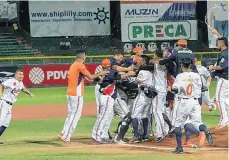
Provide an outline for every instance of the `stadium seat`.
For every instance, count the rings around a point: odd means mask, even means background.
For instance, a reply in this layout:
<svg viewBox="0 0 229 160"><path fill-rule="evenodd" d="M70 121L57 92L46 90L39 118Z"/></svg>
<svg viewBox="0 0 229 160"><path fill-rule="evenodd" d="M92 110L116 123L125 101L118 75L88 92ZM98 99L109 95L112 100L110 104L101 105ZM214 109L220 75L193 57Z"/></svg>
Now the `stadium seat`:
<svg viewBox="0 0 229 160"><path fill-rule="evenodd" d="M0 33L0 56L6 56L4 57L13 56L34 56L35 54L32 49L32 48L27 46L22 43L21 44L16 41L16 37L11 33Z"/></svg>

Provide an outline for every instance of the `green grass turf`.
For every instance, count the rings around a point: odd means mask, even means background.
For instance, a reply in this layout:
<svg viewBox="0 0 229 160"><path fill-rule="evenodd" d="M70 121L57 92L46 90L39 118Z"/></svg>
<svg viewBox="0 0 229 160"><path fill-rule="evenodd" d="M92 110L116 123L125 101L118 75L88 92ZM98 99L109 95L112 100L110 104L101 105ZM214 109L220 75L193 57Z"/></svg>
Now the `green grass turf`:
<svg viewBox="0 0 229 160"><path fill-rule="evenodd" d="M50 104L65 104L67 103L66 98L66 87L56 87L52 88L32 88L28 89L37 97L33 98L32 98L27 95L23 93L20 94L16 103L15 102L15 106L35 105ZM86 87L85 88L85 92L84 101L85 103L90 102L95 102L94 87L95 86L88 86Z"/></svg>
<svg viewBox="0 0 229 160"><path fill-rule="evenodd" d="M4 134L4 135L0 137L0 140L6 143L6 145L0 148L0 160L74 160L92 160L90 159L97 160L119 160L123 159L130 160L197 160L195 159L201 160L205 158L196 155L177 156L167 153L154 154L152 153L143 155L123 153L118 154L108 153L100 153L89 150L79 149L60 149L61 147L65 148L61 142L57 140L56 136L61 130L63 126L64 119L48 119L46 120L13 121L11 122L10 126ZM64 87L60 87L58 88L48 88L30 89L37 97L33 99L29 98L27 95L21 94L16 105L19 106L25 105L42 104L66 104L66 98L65 94L66 88ZM90 137L93 126L95 122L96 117L82 117L75 132L73 136L75 138ZM210 127L216 126L219 120L219 111L214 111L211 113L207 111L203 111L203 121ZM94 102L94 87L92 86L90 87L86 87L85 94L85 103L90 102ZM120 118L115 118L112 123L110 131L114 131ZM211 96L213 96L215 91L215 82L213 82L210 89L211 92ZM52 147L52 150L47 150L47 147ZM129 131L128 133L129 137L131 134Z"/></svg>
<svg viewBox="0 0 229 160"><path fill-rule="evenodd" d="M184 158L175 156L168 153L164 153L161 155L155 155L153 154L137 156L139 155L129 155L125 153L117 155L110 153L99 153L87 150L82 150L66 149L59 152L58 147L64 147L62 142L58 141L56 137L62 128L63 127L64 119L48 119L46 120L40 120L18 121L13 121L8 129L0 139L6 143L6 145L0 148L0 160L3 159L9 160L14 159L19 159L28 160L32 159L37 160L41 160L45 159L49 160L66 160L70 159L79 158L83 160L91 159L92 158L96 160L105 159L133 159L168 160L168 156L170 160L189 160L193 159L192 157L188 158ZM77 130L73 133L73 139L81 138L90 137L93 126L95 122L96 117L82 117L78 124ZM206 124L210 127L215 126L219 120L219 115L218 111L214 111L211 113L204 111L203 114L203 119ZM110 131L115 131L119 118L115 117L113 121ZM37 151L45 147L54 147L54 151L46 150L48 151ZM127 135L129 136L131 135L130 130Z"/></svg>
<svg viewBox="0 0 229 160"><path fill-rule="evenodd" d="M29 97L29 96L23 93L20 94L17 101L14 106L34 105L45 104L66 104L66 87L55 87L53 88L33 88L29 89L30 91L36 95L36 97L34 98ZM94 87L95 86L86 86L85 89L84 103L91 102L95 102ZM210 90L211 96L214 96L215 91L216 83L217 82L213 81L210 87Z"/></svg>

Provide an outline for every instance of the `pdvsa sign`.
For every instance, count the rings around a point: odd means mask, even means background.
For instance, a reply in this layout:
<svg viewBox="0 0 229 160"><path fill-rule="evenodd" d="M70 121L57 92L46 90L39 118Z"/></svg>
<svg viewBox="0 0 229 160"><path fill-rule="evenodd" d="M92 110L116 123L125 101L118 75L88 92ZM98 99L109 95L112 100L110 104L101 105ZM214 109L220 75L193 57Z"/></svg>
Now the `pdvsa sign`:
<svg viewBox="0 0 229 160"><path fill-rule="evenodd" d="M177 22L142 22L130 23L128 27L128 32L129 40L134 41L143 41L162 40L167 40L186 39L190 39L191 37L191 24L187 21L179 21Z"/></svg>

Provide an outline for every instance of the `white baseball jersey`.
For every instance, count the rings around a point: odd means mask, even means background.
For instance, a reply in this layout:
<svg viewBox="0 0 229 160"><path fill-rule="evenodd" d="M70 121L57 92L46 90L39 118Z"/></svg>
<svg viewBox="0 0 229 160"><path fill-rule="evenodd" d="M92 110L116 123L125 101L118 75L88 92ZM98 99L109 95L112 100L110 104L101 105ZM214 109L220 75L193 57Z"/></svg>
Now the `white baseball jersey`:
<svg viewBox="0 0 229 160"><path fill-rule="evenodd" d="M16 102L17 98L21 91L24 87L24 85L22 81L19 82L19 81L14 78L10 79L9 79L3 82L2 84L4 87L3 93L1 99L2 99L11 103L12 103Z"/></svg>
<svg viewBox="0 0 229 160"><path fill-rule="evenodd" d="M163 65L155 64L154 72L153 77L154 82L155 80L154 86L155 84L155 88L157 92L162 92L167 93L167 71L165 66Z"/></svg>
<svg viewBox="0 0 229 160"><path fill-rule="evenodd" d="M190 72L185 72L178 74L173 85L173 88L178 88L178 96L184 98L200 98L201 96L201 92L202 84L200 75L198 73Z"/></svg>
<svg viewBox="0 0 229 160"><path fill-rule="evenodd" d="M207 70L208 69L203 66L198 66L197 68L198 72L200 75L204 86L206 86L208 77L211 75L209 71Z"/></svg>
<svg viewBox="0 0 229 160"><path fill-rule="evenodd" d="M152 73L149 71L141 70L138 75L136 79L135 80L135 81L140 87L141 85L152 86L153 84Z"/></svg>

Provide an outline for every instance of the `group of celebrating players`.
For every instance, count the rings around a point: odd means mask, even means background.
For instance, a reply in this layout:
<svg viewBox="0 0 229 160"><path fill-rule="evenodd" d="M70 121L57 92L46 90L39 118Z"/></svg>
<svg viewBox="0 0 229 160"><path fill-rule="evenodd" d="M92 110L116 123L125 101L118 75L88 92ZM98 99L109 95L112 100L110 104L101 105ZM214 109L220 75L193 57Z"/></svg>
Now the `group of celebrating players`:
<svg viewBox="0 0 229 160"><path fill-rule="evenodd" d="M104 144L112 142L119 143L127 143L125 136L130 126L132 129L133 137L130 142L133 143L148 142L150 137L155 136L155 142L160 143L167 136L176 136L177 146L173 152L174 154L183 154L183 146L192 146L190 139L191 132L199 137L199 147L203 146L206 138L211 146L214 142L211 133L202 121L201 114L201 107L203 100L210 110L214 110L216 103L220 110L220 121L217 129L227 126L229 122L229 107L228 100L229 96L228 65L228 43L227 39L223 37L218 37L218 47L220 51L216 64L208 66L208 69L198 65L194 54L191 50L187 48L187 40L178 40L178 49L168 48L163 52L157 50L153 58L144 54L142 48L134 48L132 55L125 59L122 53L116 53L113 58L103 60L96 70L94 75L90 74L85 65L86 55L84 51L77 53L76 60L70 67L68 75L67 102L68 100L68 115L65 121L63 129L58 136L62 141L68 144L73 133L81 116L83 104L84 88L84 79L96 82L95 91L97 110L97 119L93 128L92 135L92 139L99 144ZM33 97L35 96L25 88L22 82L24 76L22 70L17 70L15 74L15 78L7 80L0 85L0 134L1 136L9 125L11 117L11 112L12 104L16 101L19 94L22 91ZM211 75L209 71L213 72L215 77L217 77L217 84L215 97L210 100L208 91L211 81ZM118 124L116 132L112 139L109 134L109 130L114 114L122 118ZM182 128L185 132L185 140L182 145ZM156 134L152 132L153 124L153 120L155 123Z"/></svg>
<svg viewBox="0 0 229 160"><path fill-rule="evenodd" d="M152 127L152 122L155 121L156 132L155 135L155 140L158 144L167 136L176 135L177 146L173 153L179 154L183 154L183 146L192 146L190 139L191 132L199 137L199 147L203 146L206 137L210 146L214 144L213 136L202 121L201 114L201 110L202 100L209 108L209 112L216 108L215 101L221 109L221 119L216 129L224 128L229 123L228 114L228 105L226 101L228 97L228 59L227 40L224 38L219 38L218 46L221 51L218 62L214 66L210 65L208 69L200 65L191 50L187 48L187 40L178 40L178 49L167 48L163 53L157 50L153 58L143 54L142 48L134 48L133 53L130 58L124 59L122 53L116 53L113 58L103 60L101 64L96 68L95 74L104 71L110 71L106 75L97 77L95 80L97 84L95 88L95 92L97 107L97 119L93 128L92 135L92 139L98 143L106 143L113 142L123 144L127 142L124 136L131 125L133 136L131 143L149 142L149 137L153 136ZM216 96L211 100L209 96L209 87L212 79L209 70L214 72L218 79ZM110 140L109 129L114 114L119 116L121 119L118 125L115 136ZM181 142L182 130L183 128L186 136L184 144Z"/></svg>

